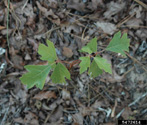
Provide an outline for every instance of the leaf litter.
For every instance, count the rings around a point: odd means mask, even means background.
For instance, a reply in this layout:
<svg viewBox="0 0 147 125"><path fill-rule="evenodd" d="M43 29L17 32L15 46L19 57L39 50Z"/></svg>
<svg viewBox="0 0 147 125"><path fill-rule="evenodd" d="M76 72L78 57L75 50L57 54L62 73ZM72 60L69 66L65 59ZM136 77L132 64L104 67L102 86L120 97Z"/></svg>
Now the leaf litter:
<svg viewBox="0 0 147 125"><path fill-rule="evenodd" d="M6 24L8 2L0 1L0 44L1 48L0 61L0 67L3 71L0 74L0 99L0 122L6 124L44 124L48 125L63 124L99 124L112 125L116 123L117 119L132 119L136 120L141 119L146 119L145 114L145 102L144 93L147 89L146 83L146 72L143 67L146 65L146 32L147 32L145 24L146 18L145 7L146 1L142 0L143 5L129 0L128 2L122 1L83 0L83 1L78 0L60 1L54 0L26 1L15 0L10 2L9 19L9 28L7 33ZM31 65L36 64L47 64L39 60L40 55L37 54L37 50L40 43L45 44L46 39L51 40L54 44L58 53L59 58L70 61L80 58L85 54L77 52L89 41L96 36L98 45L97 44L98 51L103 50L109 43L113 35L119 30L128 34L130 41L129 53L131 57L122 58L121 56L108 52L103 52L102 56L112 64L112 75L105 73L93 80L86 72L80 75L78 74L79 68L75 66L72 71L71 81L67 81L66 85L53 84L48 75L44 89L41 91L35 87L29 90L25 86L20 83L19 78L25 71L23 66L27 64ZM10 48L8 47L6 38L9 34ZM2 64L6 64L7 65L4 69ZM108 117L108 111L112 111L110 114ZM140 101L136 100L140 97ZM120 113L123 110L124 108L124 112ZM133 105L128 105L133 103Z"/></svg>

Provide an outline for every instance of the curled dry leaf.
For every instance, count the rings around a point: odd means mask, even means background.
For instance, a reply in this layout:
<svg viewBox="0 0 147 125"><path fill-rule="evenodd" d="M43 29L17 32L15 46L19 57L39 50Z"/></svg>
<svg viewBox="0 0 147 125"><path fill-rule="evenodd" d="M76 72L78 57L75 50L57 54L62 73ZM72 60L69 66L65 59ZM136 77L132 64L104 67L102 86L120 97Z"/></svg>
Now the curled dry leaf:
<svg viewBox="0 0 147 125"><path fill-rule="evenodd" d="M57 97L55 93L56 92L48 91L42 91L40 92L32 98L40 100L51 98L55 98L56 100Z"/></svg>

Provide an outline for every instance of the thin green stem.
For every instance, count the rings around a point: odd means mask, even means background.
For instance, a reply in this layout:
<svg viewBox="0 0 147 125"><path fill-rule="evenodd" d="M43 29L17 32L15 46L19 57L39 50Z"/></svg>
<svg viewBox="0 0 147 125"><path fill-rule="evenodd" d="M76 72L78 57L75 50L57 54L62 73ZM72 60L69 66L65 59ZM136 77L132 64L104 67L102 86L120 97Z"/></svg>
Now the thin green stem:
<svg viewBox="0 0 147 125"><path fill-rule="evenodd" d="M8 49L9 47L9 31L8 33L9 25L9 12L10 0L8 0L8 5L7 18L7 39Z"/></svg>

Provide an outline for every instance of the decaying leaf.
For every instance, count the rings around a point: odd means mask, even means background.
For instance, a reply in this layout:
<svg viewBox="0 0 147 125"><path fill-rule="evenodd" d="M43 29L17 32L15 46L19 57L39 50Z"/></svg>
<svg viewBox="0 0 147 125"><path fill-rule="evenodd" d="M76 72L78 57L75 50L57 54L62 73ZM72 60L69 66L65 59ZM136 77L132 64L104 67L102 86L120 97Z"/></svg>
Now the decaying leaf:
<svg viewBox="0 0 147 125"><path fill-rule="evenodd" d="M116 14L122 10L123 10L126 4L123 0L120 4L119 0L118 2L111 1L111 2L107 4L107 6L108 10L104 13L105 18L110 19L111 17L112 16Z"/></svg>
<svg viewBox="0 0 147 125"><path fill-rule="evenodd" d="M54 98L56 99L57 97L55 93L56 92L48 91L42 91L40 92L32 98L36 99L41 100L45 99Z"/></svg>
<svg viewBox="0 0 147 125"><path fill-rule="evenodd" d="M6 28L5 26L0 26L0 30L2 30Z"/></svg>
<svg viewBox="0 0 147 125"><path fill-rule="evenodd" d="M65 100L70 100L71 97L70 92L64 89L62 91L62 98Z"/></svg>
<svg viewBox="0 0 147 125"><path fill-rule="evenodd" d="M51 117L49 119L50 122L55 122L62 118L63 114L63 108L60 104L54 111L51 115Z"/></svg>
<svg viewBox="0 0 147 125"><path fill-rule="evenodd" d="M66 47L63 47L63 55L69 58L72 57L73 53L71 49Z"/></svg>
<svg viewBox="0 0 147 125"><path fill-rule="evenodd" d="M107 22L104 22L100 21L102 22L99 21L94 24L97 26L97 27L102 29L104 33L110 34L110 35L114 34L114 33L116 30L117 29L115 25L111 23Z"/></svg>

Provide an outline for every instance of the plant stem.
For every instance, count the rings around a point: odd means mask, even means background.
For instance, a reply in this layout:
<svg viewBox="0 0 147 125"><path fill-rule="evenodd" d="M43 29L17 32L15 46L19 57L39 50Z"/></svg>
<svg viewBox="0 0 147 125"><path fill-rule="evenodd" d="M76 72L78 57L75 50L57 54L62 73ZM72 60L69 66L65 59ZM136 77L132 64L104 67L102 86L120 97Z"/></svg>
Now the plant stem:
<svg viewBox="0 0 147 125"><path fill-rule="evenodd" d="M9 27L9 12L10 0L8 0L8 4L7 17L7 39L8 49L9 47L9 35L8 31Z"/></svg>

